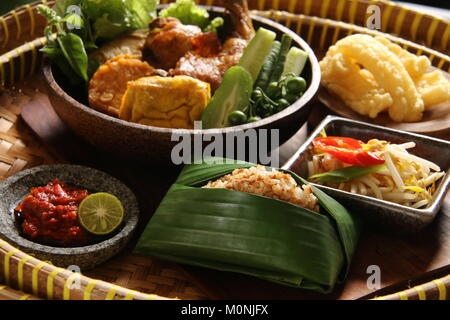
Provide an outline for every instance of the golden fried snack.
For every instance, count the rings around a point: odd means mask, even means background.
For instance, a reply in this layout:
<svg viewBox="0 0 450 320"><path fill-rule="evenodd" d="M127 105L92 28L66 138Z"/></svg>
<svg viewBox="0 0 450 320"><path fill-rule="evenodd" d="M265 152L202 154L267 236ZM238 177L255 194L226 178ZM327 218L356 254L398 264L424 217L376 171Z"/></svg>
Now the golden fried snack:
<svg viewBox="0 0 450 320"><path fill-rule="evenodd" d="M426 56L417 56L403 49L398 45L391 42L387 39L379 36L374 38L382 43L398 56L413 80L418 91L424 103L426 109L427 108L445 101L450 100L450 82L445 77L443 73L437 70L430 72L431 62Z"/></svg>
<svg viewBox="0 0 450 320"><path fill-rule="evenodd" d="M400 59L401 63L403 64L410 76L414 79L418 78L425 74L429 69L431 65L429 59L425 56L417 56L403 49L398 45L381 36L378 36L374 38L385 46Z"/></svg>
<svg viewBox="0 0 450 320"><path fill-rule="evenodd" d="M374 79L372 74L366 70L361 68L349 58L340 53L335 53L336 48L331 48L329 53L320 63L322 74L322 84L345 101L347 105L360 114L369 116L371 118L375 118L381 112L385 111L392 103L392 97L382 88L380 88Z"/></svg>
<svg viewBox="0 0 450 320"><path fill-rule="evenodd" d="M356 34L342 39L329 49L325 57L320 63L322 74L322 84L340 97L351 108L360 114L375 118L381 112L387 109L392 120L399 122L405 121L409 122L421 120L424 108L450 100L450 83L439 70L430 72L431 63L426 56L416 56L385 38L378 36L374 38L367 35Z"/></svg>
<svg viewBox="0 0 450 320"><path fill-rule="evenodd" d="M199 120L211 97L210 84L188 76L165 77L155 76L153 77L145 77L129 83L120 108L119 118L128 121L146 125L170 128L181 128L190 129L194 128L194 121Z"/></svg>
<svg viewBox="0 0 450 320"><path fill-rule="evenodd" d="M109 60L99 68L90 80L88 93L90 106L95 109L104 113L117 117L123 96L127 88L128 81L136 80L142 77L149 76L156 74L156 70L146 62L141 61L138 57L134 57L129 55L120 55Z"/></svg>
<svg viewBox="0 0 450 320"><path fill-rule="evenodd" d="M394 121L399 122L407 121L409 122L421 120L424 104L411 78L399 58L381 43L370 36L361 34L355 34L338 41L331 52L339 52L354 61L372 74L374 79L380 88L382 88L392 97L392 103L388 109L389 115Z"/></svg>
<svg viewBox="0 0 450 320"><path fill-rule="evenodd" d="M436 69L435 71L427 73L423 75L416 80L415 84L424 102L426 109L436 104L438 104L448 100L450 100L450 82L447 80L442 72Z"/></svg>

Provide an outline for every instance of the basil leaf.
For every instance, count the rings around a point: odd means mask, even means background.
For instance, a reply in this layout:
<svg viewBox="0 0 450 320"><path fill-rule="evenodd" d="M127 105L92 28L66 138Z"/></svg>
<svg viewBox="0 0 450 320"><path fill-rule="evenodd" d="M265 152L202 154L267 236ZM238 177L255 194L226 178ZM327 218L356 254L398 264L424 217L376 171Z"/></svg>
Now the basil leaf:
<svg viewBox="0 0 450 320"><path fill-rule="evenodd" d="M385 168L385 163L380 165L362 167L360 166L352 166L337 170L313 175L308 178L310 180L314 180L317 182L322 182L339 183L344 182L376 172L381 170Z"/></svg>
<svg viewBox="0 0 450 320"><path fill-rule="evenodd" d="M53 40L49 40L46 46L40 49L40 52L42 52L46 54L51 58L53 58L57 56L62 55L61 49L60 49L58 44Z"/></svg>
<svg viewBox="0 0 450 320"><path fill-rule="evenodd" d="M88 83L88 58L82 39L78 36L72 33L68 33L63 35L58 36L57 40L60 47L66 59L70 65L73 70L83 79Z"/></svg>

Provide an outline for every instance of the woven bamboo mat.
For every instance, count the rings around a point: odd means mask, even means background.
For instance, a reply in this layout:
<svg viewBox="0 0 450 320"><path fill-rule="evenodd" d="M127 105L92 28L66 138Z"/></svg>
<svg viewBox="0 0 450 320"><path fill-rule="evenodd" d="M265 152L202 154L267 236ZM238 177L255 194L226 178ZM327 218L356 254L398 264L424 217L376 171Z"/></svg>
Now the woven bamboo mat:
<svg viewBox="0 0 450 320"><path fill-rule="evenodd" d="M28 83L23 83L6 91L0 95L0 179L2 180L22 170L38 165L55 163L55 160L46 151L19 116L22 105L29 102L35 95L39 93L38 89Z"/></svg>
<svg viewBox="0 0 450 320"><path fill-rule="evenodd" d="M269 10L264 12L254 12L280 22L294 30L309 42L314 48L324 49L343 35L361 31L360 25L364 25L367 17L367 8L373 4L379 5L383 12L381 31L402 36L399 44L413 52L426 54L436 67L450 71L449 49L450 23L429 15L408 10L391 2L386 1L336 0L313 1L309 0L249 0L250 8L254 10ZM45 21L34 13L34 5L22 7L0 18L0 55L0 67L1 84L6 84L9 88L0 95L0 181L20 171L38 165L65 161L50 152L37 139L19 116L22 106L45 93L42 87L43 81L37 76L31 76L39 67L40 57L35 49L43 45L43 40L40 36ZM165 297L185 299L200 299L209 298L213 296L175 265L136 255L126 255L118 257L87 273L88 276L145 293L150 293ZM447 276L423 285L383 298L388 299L423 299L422 290L426 291L427 298L448 298L450 285ZM6 287L0 287L9 298L19 299L24 297L22 293ZM217 5L217 0L200 0L199 4ZM5 270L4 260L0 258L0 269ZM287 14L278 10L290 11L295 14ZM15 282L11 281L10 286L15 287ZM3 277L0 273L0 284ZM422 47L414 43L426 45Z"/></svg>
<svg viewBox="0 0 450 320"><path fill-rule="evenodd" d="M156 294L169 298L173 298L193 300L203 299L210 299L211 296L194 284L187 274L177 265L148 258L149 257L134 254L117 257L109 261L105 264L91 271L85 273L85 275L138 291L143 293Z"/></svg>

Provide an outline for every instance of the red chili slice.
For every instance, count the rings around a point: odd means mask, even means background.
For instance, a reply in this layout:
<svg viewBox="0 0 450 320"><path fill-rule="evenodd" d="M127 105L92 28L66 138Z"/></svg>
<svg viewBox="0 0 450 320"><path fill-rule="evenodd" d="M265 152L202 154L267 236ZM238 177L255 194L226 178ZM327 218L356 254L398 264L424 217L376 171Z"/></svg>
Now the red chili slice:
<svg viewBox="0 0 450 320"><path fill-rule="evenodd" d="M356 166L370 166L382 164L386 161L380 158L375 151L365 151L361 145L365 144L361 141L356 139L344 137L320 137L313 140L313 145L322 151L332 155L339 160L345 163Z"/></svg>

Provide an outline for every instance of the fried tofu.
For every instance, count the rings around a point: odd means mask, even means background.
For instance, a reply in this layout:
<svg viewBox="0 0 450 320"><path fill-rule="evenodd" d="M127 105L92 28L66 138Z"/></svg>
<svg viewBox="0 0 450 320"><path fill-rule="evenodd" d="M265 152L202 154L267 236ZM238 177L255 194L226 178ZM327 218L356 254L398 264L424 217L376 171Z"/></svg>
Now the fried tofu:
<svg viewBox="0 0 450 320"><path fill-rule="evenodd" d="M156 76L152 77L145 77L128 83L128 87L122 101L119 114L120 119L146 125L169 128L177 128L192 129L195 121L200 119L203 111L211 99L210 84L187 76L164 77Z"/></svg>

